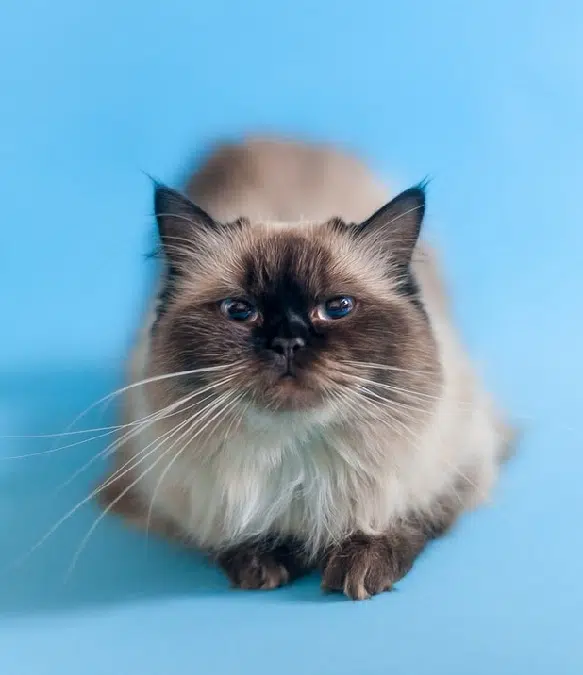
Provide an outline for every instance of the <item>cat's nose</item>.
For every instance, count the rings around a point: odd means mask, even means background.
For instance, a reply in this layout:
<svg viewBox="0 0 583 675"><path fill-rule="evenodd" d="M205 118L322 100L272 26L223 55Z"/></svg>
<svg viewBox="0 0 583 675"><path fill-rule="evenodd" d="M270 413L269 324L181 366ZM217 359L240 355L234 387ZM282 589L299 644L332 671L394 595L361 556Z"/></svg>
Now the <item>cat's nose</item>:
<svg viewBox="0 0 583 675"><path fill-rule="evenodd" d="M304 339L300 337L287 338L279 337L275 337L271 343L271 348L275 353L286 357L286 359L291 359L300 350L305 347L306 343Z"/></svg>

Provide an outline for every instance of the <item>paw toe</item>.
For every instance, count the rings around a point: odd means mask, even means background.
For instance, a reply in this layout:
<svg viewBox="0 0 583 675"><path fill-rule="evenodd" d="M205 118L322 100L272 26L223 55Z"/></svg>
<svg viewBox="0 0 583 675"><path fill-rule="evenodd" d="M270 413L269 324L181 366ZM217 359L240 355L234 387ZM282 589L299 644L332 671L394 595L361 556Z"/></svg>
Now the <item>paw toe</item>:
<svg viewBox="0 0 583 675"><path fill-rule="evenodd" d="M391 565L389 558L380 548L375 540L363 540L351 540L347 542L331 555L324 568L322 586L325 590L342 592L348 597L354 600L365 600L372 596L390 589L392 584Z"/></svg>
<svg viewBox="0 0 583 675"><path fill-rule="evenodd" d="M223 563L225 570L234 586L245 590L274 589L288 582L289 576L287 569L270 554L247 553L230 559L227 564Z"/></svg>

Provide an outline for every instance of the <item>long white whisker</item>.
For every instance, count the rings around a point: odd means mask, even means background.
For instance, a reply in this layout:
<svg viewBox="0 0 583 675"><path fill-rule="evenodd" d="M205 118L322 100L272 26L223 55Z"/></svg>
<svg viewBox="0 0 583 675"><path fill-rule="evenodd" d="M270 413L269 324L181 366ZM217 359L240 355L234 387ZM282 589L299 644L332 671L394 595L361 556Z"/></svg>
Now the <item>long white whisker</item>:
<svg viewBox="0 0 583 675"><path fill-rule="evenodd" d="M379 382L358 376L352 375L347 375L350 379L356 382L359 382L373 386L380 387L389 391L406 394L411 397L419 399L422 403L425 400L433 401L442 399L440 397L410 390L400 387Z"/></svg>
<svg viewBox="0 0 583 675"><path fill-rule="evenodd" d="M142 463L145 459L156 451L160 444L179 431L190 422L189 418L172 429L166 432L143 448L137 455L131 458L115 472L106 481L96 488L87 496L79 502L63 516L34 544L28 552L18 558L13 564L17 566L29 557L41 546L71 517L83 506L98 495L101 491L108 487L126 473ZM158 446L148 452L146 450L159 442ZM199 412L203 413L206 408Z"/></svg>
<svg viewBox="0 0 583 675"><path fill-rule="evenodd" d="M165 477L179 457L186 449L189 445L192 439L196 437L208 424L192 436L191 436L178 453L170 460L158 479L151 498L147 516L146 532L149 532L152 514L158 491ZM220 412L224 414L226 410L231 409L235 406L242 396L241 394L232 399L233 393L229 393L224 396L222 401L216 401L220 405L224 404ZM201 420L194 420L188 429L177 440L181 440L192 431Z"/></svg>
<svg viewBox="0 0 583 675"><path fill-rule="evenodd" d="M168 407L149 415L140 422L142 423L121 436L107 446L100 452L93 456L73 473L70 477L56 488L55 493L57 493L71 483L78 476L85 471L97 461L110 455L119 450L123 445L143 432L157 422L176 414L181 413L196 403L188 406L183 410L174 411L169 414L165 414ZM191 396L186 401L182 401L177 405L184 405Z"/></svg>
<svg viewBox="0 0 583 675"><path fill-rule="evenodd" d="M79 556L96 527L118 502L149 473L155 468L166 455L166 450L133 481L127 486L110 502L106 505L102 511L94 521L87 533L82 540L74 555L71 563L65 575L65 580L67 580L73 570ZM117 477L113 482L119 478L139 464L158 449L167 438L162 438L156 447L144 456L139 462ZM106 482L87 498L76 507L77 508L88 501L95 496L97 493L112 482ZM188 420L178 425L174 432L175 434L188 423Z"/></svg>
<svg viewBox="0 0 583 675"><path fill-rule="evenodd" d="M361 386L359 390L361 393L363 392L377 401L381 402L386 405L384 407L388 409L392 409L393 413L397 413L405 416L409 419L413 419L411 412L425 413L426 411L420 408L418 408L412 405L399 402L388 399L365 387Z"/></svg>
<svg viewBox="0 0 583 675"><path fill-rule="evenodd" d="M141 475L128 486L113 500L105 507L101 513L95 520L87 533L82 540L75 553L66 575L67 579L72 572L80 555L88 542L92 534L103 519L107 514L129 491L133 487L147 474L165 457L169 454L178 441L189 433L189 428L181 436L172 443L170 447L163 451L161 455L147 468L143 471ZM194 438L212 421L224 411L220 411L214 416L198 431L191 437ZM158 450L159 444L154 451ZM211 405L215 408L215 403Z"/></svg>
<svg viewBox="0 0 583 675"><path fill-rule="evenodd" d="M384 364L379 364L371 362L364 362L349 360L343 360L342 363L348 365L359 367L363 369L369 368L410 374L419 375L425 375L435 372L429 368L422 370L414 370L396 367Z"/></svg>
<svg viewBox="0 0 583 675"><path fill-rule="evenodd" d="M126 424L116 425L104 428L109 430L105 433L100 434L71 443L47 450L19 455L4 457L0 457L0 460L21 459L38 456L43 456L51 454L97 440L111 435L117 431L129 427L135 427L141 425L157 413L153 413L141 419L130 422ZM53 438L62 436L77 435L83 433L87 433L87 431L76 431L63 434L48 435ZM175 405L172 404L161 410L166 410ZM177 412L173 412L172 415L177 414ZM12 437L15 438L23 438L21 437ZM43 436L38 437L43 439Z"/></svg>
<svg viewBox="0 0 583 675"><path fill-rule="evenodd" d="M84 434L106 431L113 432L124 425L111 425L107 426L85 429L71 431L58 433L44 434L20 435L2 435L0 438L10 440L51 439L70 436L78 436Z"/></svg>
<svg viewBox="0 0 583 675"><path fill-rule="evenodd" d="M80 501L65 514L33 545L29 551L15 560L14 566L17 566L29 557L41 546L71 517L83 506L98 495L104 489L110 485L114 481L108 480L96 488L87 496ZM132 462L136 458L134 457L125 464L123 468ZM138 454L141 454L149 447L147 446ZM113 480L117 480L120 476L118 476ZM134 467L130 467L129 470Z"/></svg>
<svg viewBox="0 0 583 675"><path fill-rule="evenodd" d="M178 371L150 377L129 384L110 393L93 403L78 415L68 426L65 430L65 434L82 418L92 410L99 405L107 402L129 390L135 388L156 382L172 378L202 373L218 372L227 369L232 369L238 372L243 369L241 361L231 363L189 370Z"/></svg>
<svg viewBox="0 0 583 675"><path fill-rule="evenodd" d="M245 405L240 412L239 416L234 416L226 429L223 437L225 442L228 438L235 422L235 421L240 424L249 408L251 405L251 401L248 401Z"/></svg>
<svg viewBox="0 0 583 675"><path fill-rule="evenodd" d="M404 394L413 398L422 399L429 401L437 401L442 400L441 397L424 393L424 392L415 391L400 387L383 383L374 382L374 381L367 380L366 382L390 391ZM468 402L464 401L456 401L456 404L460 406L467 406L472 405Z"/></svg>
<svg viewBox="0 0 583 675"><path fill-rule="evenodd" d="M464 480L472 487L476 489L482 498L488 495L473 481L460 469L450 462L444 458L439 459Z"/></svg>
<svg viewBox="0 0 583 675"><path fill-rule="evenodd" d="M126 433L115 441L107 446L103 451L92 457L82 466L74 472L72 476L59 486L56 491L56 493L71 483L75 478L86 470L96 462L99 458L107 456L117 451L127 442L140 434L155 423L178 414L182 414L193 407L199 405L215 395L213 394L191 404L180 410L181 406L186 404L194 398L213 389L220 387L232 380L236 376L230 375L210 385L206 386L158 411L150 414L140 421L140 425Z"/></svg>
<svg viewBox="0 0 583 675"><path fill-rule="evenodd" d="M420 435L416 433L408 426L400 420L392 418L389 420L385 418L379 418L377 421L387 426L389 429L408 442L412 443L417 450L421 449L418 443L421 439ZM458 467L446 459L438 456L437 459L454 472L475 489L482 498L486 497L487 493L478 485L473 481ZM464 503L456 489L452 486L460 503ZM349 396L355 393L360 399L369 400L355 392L350 392ZM401 432L392 425L396 422L402 428Z"/></svg>
<svg viewBox="0 0 583 675"><path fill-rule="evenodd" d="M138 453L132 457L127 461L105 481L95 493L96 494L102 489L108 487L124 475L133 469L158 450L162 442L174 436L174 434L186 426L196 417L203 416L203 420L210 408L214 410L216 402L212 402L182 422L172 429L166 432L147 445ZM146 453L145 450L158 443L153 449Z"/></svg>
<svg viewBox="0 0 583 675"><path fill-rule="evenodd" d="M215 404L212 402L205 406L201 409L196 411L193 415L156 438L134 455L115 471L113 472L101 487L101 489L105 488L113 484L117 480L140 464L157 450L159 445L152 450L145 452L159 441L165 441L168 437L172 438L174 431L182 429L195 417L205 414L209 407ZM213 398L212 394L199 401L186 407L187 410ZM144 430L141 429L137 432L139 433Z"/></svg>
<svg viewBox="0 0 583 675"><path fill-rule="evenodd" d="M37 452L33 452L20 455L1 456L0 461L23 459L48 455L85 444L112 435L120 427L117 427L113 430L87 438L82 439L78 441L47 450Z"/></svg>

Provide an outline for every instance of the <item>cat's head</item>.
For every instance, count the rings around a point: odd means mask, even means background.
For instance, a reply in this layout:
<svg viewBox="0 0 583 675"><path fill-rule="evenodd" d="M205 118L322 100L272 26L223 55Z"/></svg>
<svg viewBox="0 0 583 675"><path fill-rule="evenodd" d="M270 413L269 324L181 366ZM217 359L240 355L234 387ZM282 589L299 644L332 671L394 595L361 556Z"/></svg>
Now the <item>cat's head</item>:
<svg viewBox="0 0 583 675"><path fill-rule="evenodd" d="M166 270L151 342L152 369L157 374L186 372L166 380L166 389L173 398L195 396L189 400L221 401L226 405L242 404L264 411L326 411L344 415L391 409L402 418L430 406L439 386L439 363L430 325L410 266L424 216L425 190L420 185L402 193L362 223L346 223L337 218L321 223L282 224L250 222L244 219L222 224L177 192L164 187L156 188L155 203L161 248Z"/></svg>

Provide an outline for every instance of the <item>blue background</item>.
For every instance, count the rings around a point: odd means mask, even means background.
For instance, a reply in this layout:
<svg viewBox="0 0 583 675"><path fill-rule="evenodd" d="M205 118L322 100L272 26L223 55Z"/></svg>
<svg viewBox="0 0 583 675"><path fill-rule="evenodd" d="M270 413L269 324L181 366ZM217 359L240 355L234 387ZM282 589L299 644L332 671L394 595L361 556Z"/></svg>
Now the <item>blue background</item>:
<svg viewBox="0 0 583 675"><path fill-rule="evenodd" d="M395 592L361 604L320 595L317 577L271 594L231 592L221 574L191 554L145 539L107 518L95 532L66 583L63 578L75 550L96 516L94 506L83 507L27 558L21 558L57 520L86 495L102 466L80 473L63 490L55 489L104 446L105 438L43 456L8 458L53 447L51 439L0 439L0 672L7 675L82 674L253 673L461 675L583 673L582 393L583 211L581 195L583 144L583 4L576 0L532 1L306 2L164 0L160 2L105 0L4 0L0 12L0 223L0 434L58 433L86 406L122 382L121 361L131 338L152 270L144 257L152 244L151 187L144 171L176 185L209 139L265 129L338 142L360 151L399 188L430 174L429 233L441 242L466 339L492 388L526 428L520 454L506 469L492 507L466 517L455 533L433 546ZM86 417L84 428L112 423L112 410Z"/></svg>

